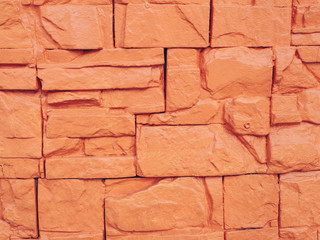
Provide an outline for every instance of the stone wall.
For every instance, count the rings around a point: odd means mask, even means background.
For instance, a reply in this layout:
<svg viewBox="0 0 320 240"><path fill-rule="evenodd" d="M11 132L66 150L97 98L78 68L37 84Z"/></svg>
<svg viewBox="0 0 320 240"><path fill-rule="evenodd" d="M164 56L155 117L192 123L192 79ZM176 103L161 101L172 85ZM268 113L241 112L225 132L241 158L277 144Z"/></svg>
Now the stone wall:
<svg viewBox="0 0 320 240"><path fill-rule="evenodd" d="M0 240L40 239L45 240L261 240L320 240L320 0L53 0L0 0Z"/></svg>

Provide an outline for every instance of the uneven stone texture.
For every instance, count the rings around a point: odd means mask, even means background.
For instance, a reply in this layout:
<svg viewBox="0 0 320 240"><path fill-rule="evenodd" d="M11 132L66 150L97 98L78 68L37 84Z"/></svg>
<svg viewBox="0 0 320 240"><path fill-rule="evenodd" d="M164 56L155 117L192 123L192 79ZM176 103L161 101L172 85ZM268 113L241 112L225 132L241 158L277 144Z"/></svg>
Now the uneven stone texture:
<svg viewBox="0 0 320 240"><path fill-rule="evenodd" d="M281 228L280 231L280 239L287 240L295 239L296 240L302 240L306 239L315 240L317 239L317 231L315 228L303 227L296 227L294 228L291 227L287 228Z"/></svg>
<svg viewBox="0 0 320 240"><path fill-rule="evenodd" d="M135 152L135 138L131 136L126 136L124 137L109 137L93 138L89 138L85 140L85 154L88 155L97 156L118 155L133 155Z"/></svg>
<svg viewBox="0 0 320 240"><path fill-rule="evenodd" d="M270 153L269 170L272 172L286 172L296 170L303 170L305 171L310 170L319 169L320 165L319 150L319 140L320 142L319 133L320 129L318 125L316 125L305 123L297 125L291 125L272 127L270 131L269 139L268 143Z"/></svg>
<svg viewBox="0 0 320 240"><path fill-rule="evenodd" d="M19 2L11 0L5 0L0 2L0 10L1 14L0 23L0 37L1 35L0 44L0 48L29 48L33 47L31 35L26 29L26 25L30 23L26 22L23 22L22 13L20 7L21 7Z"/></svg>
<svg viewBox="0 0 320 240"><path fill-rule="evenodd" d="M320 43L319 37L320 25L319 17L320 11L320 5L319 1L294 1L294 12L293 17L294 15L292 30L293 33L292 38L292 45L319 45Z"/></svg>
<svg viewBox="0 0 320 240"><path fill-rule="evenodd" d="M102 240L104 227L103 224L103 208L104 186L101 180L80 180L76 179L58 180L53 180L39 179L38 192L38 200L39 222L40 235L45 239L46 235L52 236L48 239L56 239L63 238L63 235L71 233L66 237L74 236L74 239L87 239Z"/></svg>
<svg viewBox="0 0 320 240"><path fill-rule="evenodd" d="M249 239L262 240L273 240L278 239L278 229L276 228L264 228L262 229L250 229L234 231L228 231L226 234L226 240L245 240Z"/></svg>
<svg viewBox="0 0 320 240"><path fill-rule="evenodd" d="M72 137L93 137L112 136L135 135L135 127L134 116L126 113L120 114L109 114L106 110L98 108L94 108L92 109L78 109L65 111L65 109L58 110L54 110L49 113L48 121L46 127L47 138Z"/></svg>
<svg viewBox="0 0 320 240"><path fill-rule="evenodd" d="M56 138L52 139L48 138L43 138L43 153L45 157L48 157L54 155L54 156L67 155L82 155L83 149L83 142L81 139L71 138Z"/></svg>
<svg viewBox="0 0 320 240"><path fill-rule="evenodd" d="M98 178L114 178L131 177L136 176L135 161L135 157L131 156L127 157L122 156L120 157L83 157L79 158L75 157L49 158L46 159L46 176L48 179L59 178L91 178L89 179Z"/></svg>
<svg viewBox="0 0 320 240"><path fill-rule="evenodd" d="M281 7L264 4L246 1L213 1L212 4L213 16L211 20L212 31L211 46L214 47L250 46L285 46L290 44L291 6L286 5Z"/></svg>
<svg viewBox="0 0 320 240"><path fill-rule="evenodd" d="M98 49L103 47L112 48L113 46L112 21L112 6L110 5L101 6L71 5L46 5L40 7L40 23L37 30L41 33L40 38L43 47L48 48L80 49Z"/></svg>
<svg viewBox="0 0 320 240"><path fill-rule="evenodd" d="M50 105L78 105L85 106L96 105L100 105L100 91L72 91L68 92L52 92L48 93L47 102Z"/></svg>
<svg viewBox="0 0 320 240"><path fill-rule="evenodd" d="M191 107L196 104L199 99L200 93L200 81L201 81L199 65L199 51L195 49L169 49L167 57L168 59L167 73L166 104L166 111L174 111Z"/></svg>
<svg viewBox="0 0 320 240"><path fill-rule="evenodd" d="M115 4L115 25L116 47L124 47L128 48L137 47L205 47L209 45L209 29L210 7L210 1L206 0L199 1L195 4L191 4L187 2L166 1L161 4L151 3L139 2L133 1L120 2L121 4Z"/></svg>
<svg viewBox="0 0 320 240"><path fill-rule="evenodd" d="M0 130L0 157L18 157L41 158L41 129L40 96L38 93L7 92L1 91L0 94L0 123L1 121Z"/></svg>
<svg viewBox="0 0 320 240"><path fill-rule="evenodd" d="M274 94L272 95L271 104L271 120L273 124L290 123L298 123L302 121L302 119L298 109L298 99L296 95L286 95Z"/></svg>
<svg viewBox="0 0 320 240"><path fill-rule="evenodd" d="M76 52L53 50L55 51L46 51L39 65L38 75L42 82L44 90L86 90L109 89L120 89L137 88L156 87L160 86L162 75L163 53L163 49L112 49L89 52Z"/></svg>
<svg viewBox="0 0 320 240"><path fill-rule="evenodd" d="M274 52L276 57L275 66L276 64L275 78L273 88L273 93L286 93L299 92L307 88L319 87L319 83L314 75L303 63L299 57L296 53L296 49L292 47L275 47Z"/></svg>
<svg viewBox="0 0 320 240"><path fill-rule="evenodd" d="M217 211L222 202L222 198L211 198L211 202L207 202L206 197L212 193L222 194L221 179L213 179L209 178L209 184L207 184L205 179L189 178L178 178L158 179L151 178L147 179L131 179L114 181L114 180L106 181L106 211L107 237L113 239L112 236L119 235L124 237L121 239L162 239L159 234L168 236L163 239L174 239L170 235L183 239L210 239L212 232L212 228L217 227L217 223L211 220L214 218L222 219L222 211ZM214 235L221 240L222 233ZM213 211L216 207L217 203L217 210Z"/></svg>
<svg viewBox="0 0 320 240"><path fill-rule="evenodd" d="M138 113L144 113L163 112L165 107L164 104L164 92L163 87L158 87L156 88L137 89L123 90L115 90L103 91L102 96L103 101L105 106L111 108L124 108L129 112L137 114Z"/></svg>
<svg viewBox="0 0 320 240"><path fill-rule="evenodd" d="M277 226L278 209L279 195L278 180L277 176L271 175L246 175L242 176L237 176L225 177L224 182L224 188L225 192L224 196L225 216L225 227L228 229L255 228L267 226Z"/></svg>
<svg viewBox="0 0 320 240"><path fill-rule="evenodd" d="M219 99L231 97L236 97L241 95L252 96L264 96L268 97L271 95L272 75L272 52L268 49L253 49L242 47L236 48L207 49L203 52L202 67L203 73L204 71L203 81L205 81L205 88L211 93L211 97L215 99Z"/></svg>
<svg viewBox="0 0 320 240"><path fill-rule="evenodd" d="M320 124L320 110L319 112L320 106L320 89L309 89L311 90L306 90L299 94L298 99L299 108L301 112L302 118L303 120L314 123L319 124Z"/></svg>
<svg viewBox="0 0 320 240"><path fill-rule="evenodd" d="M261 159L258 157L265 154L259 154L259 151L265 152L265 148L260 149L257 143L252 145L244 139L239 139L228 131L221 125L210 125L208 126L141 126L137 134L137 147L138 169L138 174L145 177L152 176L205 176L238 174L254 172L264 172L266 169L265 164L265 156ZM234 151L229 151L230 146Z"/></svg>
<svg viewBox="0 0 320 240"><path fill-rule="evenodd" d="M319 198L319 191L317 190L320 183L320 175L318 171L313 172L299 173L291 173L280 176L280 196L281 200L280 205L280 212L281 214L280 219L282 228L283 227L315 226L315 225L319 226L320 222L319 213L319 201L316 200Z"/></svg>
<svg viewBox="0 0 320 240"><path fill-rule="evenodd" d="M18 159L0 158L0 178L35 178L40 176L39 160L35 159L24 159L22 158Z"/></svg>
<svg viewBox="0 0 320 240"><path fill-rule="evenodd" d="M0 239L12 239L16 237L20 239L29 238L37 238L37 223L36 200L36 189L35 180L31 179L0 179Z"/></svg>
<svg viewBox="0 0 320 240"><path fill-rule="evenodd" d="M253 98L246 98L236 98L231 102L227 102L225 106L225 118L226 122L236 134L267 135L269 132L269 114L270 104L268 98L261 98L257 97Z"/></svg>

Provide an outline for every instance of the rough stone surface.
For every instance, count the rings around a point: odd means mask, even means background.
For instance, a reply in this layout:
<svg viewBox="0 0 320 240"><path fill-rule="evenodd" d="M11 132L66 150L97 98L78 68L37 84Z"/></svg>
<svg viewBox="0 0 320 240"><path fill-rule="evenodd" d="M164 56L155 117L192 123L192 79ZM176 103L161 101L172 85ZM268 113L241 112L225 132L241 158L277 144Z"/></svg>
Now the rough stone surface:
<svg viewBox="0 0 320 240"><path fill-rule="evenodd" d="M115 26L116 46L129 48L136 47L205 47L209 45L209 29L210 7L210 0L200 1L196 4L191 4L187 2L176 3L173 1L162 4L157 4L140 2L133 1L120 2L121 4L115 4Z"/></svg>
<svg viewBox="0 0 320 240"><path fill-rule="evenodd" d="M37 238L38 235L37 230L37 222L36 199L36 187L34 179L0 179L0 239L12 239L16 236L18 239L31 238Z"/></svg>
<svg viewBox="0 0 320 240"><path fill-rule="evenodd" d="M272 127L268 138L270 155L269 170L279 172L286 172L296 170L311 170L320 168L319 147L319 143L320 139L319 136L320 126L306 123L303 123L299 125L292 125L280 126Z"/></svg>
<svg viewBox="0 0 320 240"><path fill-rule="evenodd" d="M312 172L300 173L291 173L280 176L280 199L281 197L280 208L281 214L280 216L281 226L284 227L315 226L315 225L319 226L320 221L319 214L319 201L315 200L319 198L319 191L317 191L318 187L320 183L320 174L317 170Z"/></svg>
<svg viewBox="0 0 320 240"><path fill-rule="evenodd" d="M106 180L106 211L107 237L112 239L113 236L119 235L124 239L161 239L160 235L168 235L163 239L173 239L173 233L177 238L190 239L210 239L210 236L216 239L223 239L223 233L217 231L215 235L211 233L213 228L221 229L221 224L212 220L217 219L222 219L222 212L220 207L222 203L222 197L218 198L216 197L210 198L211 194L217 194L222 196L222 183L221 178L208 178L204 179L194 178L169 178L165 179L153 178L145 179L132 179L113 181L115 180Z"/></svg>
<svg viewBox="0 0 320 240"><path fill-rule="evenodd" d="M271 175L244 175L242 176L237 176L225 177L224 182L224 188L225 192L224 197L225 213L225 226L227 229L256 228L267 226L277 226L278 208L279 197L278 193L279 189L277 176Z"/></svg>
<svg viewBox="0 0 320 240"><path fill-rule="evenodd" d="M282 6L284 7L271 6L255 5L255 1L250 3L245 6L239 6L238 2L250 2L248 1L223 1L213 1L212 10L213 8L211 46L214 47L250 46L284 46L289 45L290 41L291 10L291 6Z"/></svg>
<svg viewBox="0 0 320 240"><path fill-rule="evenodd" d="M253 96L264 96L268 97L271 95L272 75L272 52L268 49L253 49L242 47L236 48L206 49L203 53L202 66L205 77L204 75L205 86L214 99L221 99L231 97L236 97L240 95Z"/></svg>
<svg viewBox="0 0 320 240"><path fill-rule="evenodd" d="M226 122L230 127L236 134L266 135L269 133L269 114L270 104L268 98L261 98L257 97L253 98L236 98L231 102L227 102L225 106L225 118Z"/></svg>
<svg viewBox="0 0 320 240"><path fill-rule="evenodd" d="M134 116L129 114L108 114L106 110L98 108L96 109L94 108L89 110L85 109L79 109L71 111L63 111L66 109L58 110L54 110L49 113L48 121L46 127L47 138L68 137L93 137L112 136L135 135L135 129Z"/></svg>
<svg viewBox="0 0 320 240"><path fill-rule="evenodd" d="M252 145L243 138L239 139L220 125L210 125L206 126L143 126L138 130L137 141L138 175L147 177L154 176L203 176L239 174L254 172L265 172L266 170L264 154L259 154L259 150L265 153L265 148L259 148L260 144L256 142ZM229 151L230 146L235 151ZM262 159L258 156L262 156Z"/></svg>
<svg viewBox="0 0 320 240"><path fill-rule="evenodd" d="M73 235L74 239L87 239L102 240L104 228L103 211L104 186L101 180L80 180L76 179L56 180L52 180L40 179L38 187L38 200L39 222L40 235L45 237L47 235L52 235L52 239L63 238L64 234L70 233L69 238Z"/></svg>
<svg viewBox="0 0 320 240"><path fill-rule="evenodd" d="M273 94L272 96L271 103L272 101L271 108L271 120L273 124L292 123L298 123L302 121L302 119L300 113L298 109L298 99L296 95L289 95Z"/></svg>
<svg viewBox="0 0 320 240"><path fill-rule="evenodd" d="M320 0L0 0L0 240L203 240L320 240L319 196L320 140Z"/></svg>
<svg viewBox="0 0 320 240"><path fill-rule="evenodd" d="M120 156L122 157L116 156L118 157L85 157L79 158L75 157L53 158L46 158L46 176L48 179L61 178L84 178L88 179L99 178L114 178L131 177L136 176L135 161L135 157L128 157Z"/></svg>

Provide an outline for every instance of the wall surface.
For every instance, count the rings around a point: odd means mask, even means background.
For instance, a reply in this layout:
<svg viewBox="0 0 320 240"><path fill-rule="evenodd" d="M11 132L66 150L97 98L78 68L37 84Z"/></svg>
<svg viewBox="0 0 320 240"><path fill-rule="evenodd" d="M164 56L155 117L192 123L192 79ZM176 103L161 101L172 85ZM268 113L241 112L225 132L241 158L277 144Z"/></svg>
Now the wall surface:
<svg viewBox="0 0 320 240"><path fill-rule="evenodd" d="M40 239L45 240L270 240L320 240L320 0L59 0L0 0L0 240Z"/></svg>

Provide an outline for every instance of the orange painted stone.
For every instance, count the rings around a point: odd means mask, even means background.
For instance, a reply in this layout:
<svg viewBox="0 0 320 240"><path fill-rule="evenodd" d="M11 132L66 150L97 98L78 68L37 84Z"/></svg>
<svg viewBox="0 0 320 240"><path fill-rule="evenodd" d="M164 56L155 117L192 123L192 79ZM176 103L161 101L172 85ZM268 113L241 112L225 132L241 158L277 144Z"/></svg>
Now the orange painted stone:
<svg viewBox="0 0 320 240"><path fill-rule="evenodd" d="M289 95L273 94L271 100L271 120L273 124L292 123L298 123L302 121L302 119L300 113L298 109L298 100L297 95Z"/></svg>
<svg viewBox="0 0 320 240"><path fill-rule="evenodd" d="M39 7L39 24L37 25L38 37L41 43L44 48L82 49L99 49L103 47L109 48L113 48L112 17L112 5L110 4L98 6L80 5L68 5L58 4L56 5L45 5Z"/></svg>
<svg viewBox="0 0 320 240"><path fill-rule="evenodd" d="M201 80L199 64L199 51L195 49L168 49L167 58L167 79L166 84L166 111L175 111L181 109L189 108L193 106L198 102L200 95L200 84Z"/></svg>
<svg viewBox="0 0 320 240"><path fill-rule="evenodd" d="M211 97L215 99L220 99L241 96L239 95L254 96L263 96L268 97L271 95L272 77L273 66L272 57L272 53L270 49L256 49L241 47L235 48L206 49L203 53L202 68L205 74L203 77L203 81L205 81L205 88L211 93Z"/></svg>
<svg viewBox="0 0 320 240"><path fill-rule="evenodd" d="M99 108L91 108L89 109L72 109L74 110L66 109L57 109L53 110L48 113L48 120L46 124L46 136L49 138L72 137L93 137L114 136L135 135L135 120L133 115L126 113L119 114L109 113L105 109Z"/></svg>
<svg viewBox="0 0 320 240"><path fill-rule="evenodd" d="M191 108L184 109L171 112L160 113L145 115L137 115L137 123L145 124L150 125L184 125L203 124L220 123L224 123L223 116L223 103L221 102L209 99L204 99L206 100L201 100Z"/></svg>
<svg viewBox="0 0 320 240"><path fill-rule="evenodd" d="M40 164L38 159L29 159L19 158L15 159L5 158L0 158L0 178L35 178L40 177Z"/></svg>
<svg viewBox="0 0 320 240"><path fill-rule="evenodd" d="M205 47L209 45L209 30L210 8L210 1L206 0L186 2L184 1L152 1L147 3L143 1L138 2L134 0L128 1L116 1L114 14L115 18L115 35L116 47L134 48L151 47Z"/></svg>
<svg viewBox="0 0 320 240"><path fill-rule="evenodd" d="M269 168L270 172L285 172L297 170L301 170L305 171L319 169L320 167L319 151L320 151L319 147L320 137L319 139L320 126L306 123L302 123L297 125L276 126L271 128L269 137L268 138L268 144L270 153L270 157Z"/></svg>
<svg viewBox="0 0 320 240"><path fill-rule="evenodd" d="M47 96L47 104L56 106L59 105L74 105L87 106L91 106L100 105L100 91L67 91L65 92L49 92Z"/></svg>
<svg viewBox="0 0 320 240"><path fill-rule="evenodd" d="M52 139L44 137L43 140L43 153L45 157L55 156L70 155L83 155L83 142L81 139L73 138L54 138Z"/></svg>
<svg viewBox="0 0 320 240"><path fill-rule="evenodd" d="M274 51L276 59L275 64L276 65L275 72L275 78L273 88L273 93L292 93L299 92L307 88L312 88L320 86L318 81L314 75L305 65L302 61L296 54L296 48L290 47L275 47Z"/></svg>
<svg viewBox="0 0 320 240"><path fill-rule="evenodd" d="M319 226L320 222L319 213L319 194L318 190L320 182L320 174L317 170L312 172L300 173L290 173L280 176L280 219L280 223L282 227L289 227L312 226Z"/></svg>
<svg viewBox="0 0 320 240"><path fill-rule="evenodd" d="M65 239L69 240L74 239L83 239L102 240L104 228L103 211L104 185L101 180L80 180L76 179L58 180L53 180L39 179L38 186L38 201L39 223L39 227L41 239Z"/></svg>
<svg viewBox="0 0 320 240"><path fill-rule="evenodd" d="M116 178L131 177L136 176L135 157L133 156L112 156L108 157L70 157L48 158L46 160L46 176L48 179L77 178L81 179L82 178L88 179L101 178Z"/></svg>
<svg viewBox="0 0 320 240"><path fill-rule="evenodd" d="M215 194L222 196L222 183L221 178L209 178L209 183L203 178L174 178L160 179L149 178L145 179L106 180L106 199L105 203L106 211L106 221L107 239L152 239L156 240L165 239L223 239L222 226L212 219L222 219L222 210L221 212L222 197L217 197L210 198L211 194ZM208 203L206 196L210 199Z"/></svg>
<svg viewBox="0 0 320 240"><path fill-rule="evenodd" d="M236 98L231 101L225 103L225 113L224 117L226 122L231 129L235 134L258 135L266 135L269 133L270 127L269 121L270 117L269 110L270 112L270 103L268 98L254 97L249 98L243 97L239 98Z"/></svg>
<svg viewBox="0 0 320 240"><path fill-rule="evenodd" d="M15 237L19 239L32 238L37 238L38 235L37 228L36 195L36 189L35 180L31 179L0 179L0 239L15 239Z"/></svg>
<svg viewBox="0 0 320 240"><path fill-rule="evenodd" d="M257 141L247 140L243 138L239 138L229 132L221 125L209 125L207 126L142 126L138 128L137 143L138 175L146 177L157 176L204 176L227 175L239 174L257 172L266 172L266 150L266 146L260 147L263 142ZM228 150L232 147L233 151Z"/></svg>
<svg viewBox="0 0 320 240"><path fill-rule="evenodd" d="M21 6L19 1L9 0L4 0L0 2L0 10L1 14L0 21L1 25L0 26L0 49L7 48L32 48L33 46L32 33L27 30L29 22L23 17L24 13L21 10Z"/></svg>
<svg viewBox="0 0 320 240"><path fill-rule="evenodd" d="M291 5L289 1L241 1L237 0L233 1L219 0L221 1L213 1L212 4L213 17L211 19L212 32L211 43L211 47L221 47L244 46L258 47L263 46L285 46L290 45L291 19Z"/></svg>
<svg viewBox="0 0 320 240"><path fill-rule="evenodd" d="M85 139L85 154L87 155L98 156L119 155L134 155L135 153L135 138L131 136L126 136L122 137L111 137L91 138Z"/></svg>
<svg viewBox="0 0 320 240"><path fill-rule="evenodd" d="M308 89L299 94L298 99L298 103L301 114L304 121L312 122L313 123L320 124L320 89Z"/></svg>
<svg viewBox="0 0 320 240"><path fill-rule="evenodd" d="M137 114L142 113L164 112L165 108L164 97L164 91L162 85L161 87L157 87L141 89L107 90L102 92L102 101L105 106L109 108L121 108L131 113Z"/></svg>
<svg viewBox="0 0 320 240"><path fill-rule="evenodd" d="M266 227L268 228L256 229L251 229L226 231L226 240L246 240L250 239L261 240L274 240L279 239L278 236L278 229L276 228L272 228Z"/></svg>
<svg viewBox="0 0 320 240"><path fill-rule="evenodd" d="M0 91L0 123L1 121L0 130L0 157L16 157L39 158L41 157L41 138L42 133L40 105L40 97L39 93L23 92L14 92Z"/></svg>
<svg viewBox="0 0 320 240"><path fill-rule="evenodd" d="M38 65L38 76L42 82L42 86L43 90L89 90L112 89L144 88L151 87L156 87L160 86L162 77L163 49L133 49L129 50L123 49L112 49L74 54L63 52L61 54L74 56L63 61L59 56L60 52L47 52L44 57Z"/></svg>
<svg viewBox="0 0 320 240"><path fill-rule="evenodd" d="M295 6L293 14L294 19L293 20L292 33L293 31L292 38L292 45L319 45L320 43L319 37L320 23L319 19L320 9L320 1L294 1L294 6Z"/></svg>
<svg viewBox="0 0 320 240"><path fill-rule="evenodd" d="M280 231L280 239L283 240L289 240L293 239L298 240L303 240L308 239L313 240L317 240L317 229L310 227L290 227L286 228L281 228Z"/></svg>
<svg viewBox="0 0 320 240"><path fill-rule="evenodd" d="M224 180L224 203L225 225L226 229L257 228L267 226L271 227L273 226L277 226L278 222L278 214L279 192L278 179L276 175L265 175L260 174L256 175L249 175L225 177Z"/></svg>

